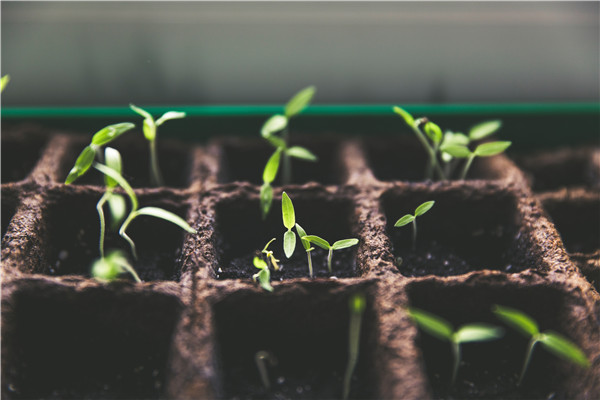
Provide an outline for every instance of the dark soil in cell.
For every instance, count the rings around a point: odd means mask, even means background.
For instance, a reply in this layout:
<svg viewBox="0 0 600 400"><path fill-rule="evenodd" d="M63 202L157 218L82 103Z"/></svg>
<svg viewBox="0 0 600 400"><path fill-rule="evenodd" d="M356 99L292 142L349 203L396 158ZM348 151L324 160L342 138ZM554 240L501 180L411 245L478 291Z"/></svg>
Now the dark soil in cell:
<svg viewBox="0 0 600 400"><path fill-rule="evenodd" d="M0 239L3 238L7 230L11 220L15 213L16 209L16 200L15 196L4 191L0 194L1 200L1 212L0 216L1 224L1 235Z"/></svg>
<svg viewBox="0 0 600 400"><path fill-rule="evenodd" d="M44 136L25 127L16 134L3 135L1 145L2 150L1 165L1 183L16 182L24 179L31 173L42 153L48 139Z"/></svg>
<svg viewBox="0 0 600 400"><path fill-rule="evenodd" d="M11 342L3 356L3 392L15 399L153 399L162 398L170 339L179 314L179 304L176 298L159 294L137 293L100 289L78 292L59 287L33 285L16 293L9 307L3 308L3 339Z"/></svg>
<svg viewBox="0 0 600 400"><path fill-rule="evenodd" d="M221 153L218 178L218 183L227 183L239 181L244 181L260 185L262 184L262 176L266 163L276 149L264 140L231 140L224 141ZM291 145L298 145L308 149L319 159L315 162L292 158L292 184L302 184L308 182L315 182L327 185L343 183L341 175L341 162L339 152L339 143L334 140L321 140L309 140L293 141ZM276 180L273 182L273 186L280 186L283 166L283 161L281 161Z"/></svg>

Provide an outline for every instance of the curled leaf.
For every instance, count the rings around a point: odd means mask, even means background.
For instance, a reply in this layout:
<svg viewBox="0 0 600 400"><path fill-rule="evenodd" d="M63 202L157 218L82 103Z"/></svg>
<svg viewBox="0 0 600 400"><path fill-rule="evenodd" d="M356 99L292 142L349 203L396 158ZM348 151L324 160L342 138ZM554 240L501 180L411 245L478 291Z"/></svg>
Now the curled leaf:
<svg viewBox="0 0 600 400"><path fill-rule="evenodd" d="M399 106L394 106L393 109L394 112L402 117L407 125L412 126L413 126L415 122L413 116L402 108L398 107Z"/></svg>

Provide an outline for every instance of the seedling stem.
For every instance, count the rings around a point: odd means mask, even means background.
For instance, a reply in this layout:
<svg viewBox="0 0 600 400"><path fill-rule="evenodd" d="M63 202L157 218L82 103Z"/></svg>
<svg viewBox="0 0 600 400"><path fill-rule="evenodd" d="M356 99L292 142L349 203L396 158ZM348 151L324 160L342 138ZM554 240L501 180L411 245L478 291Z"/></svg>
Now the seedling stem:
<svg viewBox="0 0 600 400"><path fill-rule="evenodd" d="M350 392L352 374L356 366L359 354L360 334L362 318L366 304L366 299L364 294L360 293L352 296L349 301L350 314L349 331L349 342L348 353L349 355L343 382L343 394L342 399L347 400Z"/></svg>
<svg viewBox="0 0 600 400"><path fill-rule="evenodd" d="M267 362L272 366L277 365L277 360L273 354L267 351L262 350L255 353L255 362L259 371L260 376L263 384L266 390L270 390L271 386L268 374L266 363Z"/></svg>
<svg viewBox="0 0 600 400"><path fill-rule="evenodd" d="M401 227L406 225L412 222L413 232L413 237L412 250L415 251L416 249L417 227L416 221L418 217L426 213L432 208L436 201L427 201L418 206L415 210L414 215L410 214L405 215L395 222L394 227Z"/></svg>

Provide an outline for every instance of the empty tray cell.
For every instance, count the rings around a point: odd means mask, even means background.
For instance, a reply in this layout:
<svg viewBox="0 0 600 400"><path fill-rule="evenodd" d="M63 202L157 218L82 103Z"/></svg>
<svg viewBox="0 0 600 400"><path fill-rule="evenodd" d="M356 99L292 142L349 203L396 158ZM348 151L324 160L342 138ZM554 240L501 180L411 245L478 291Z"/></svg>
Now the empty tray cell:
<svg viewBox="0 0 600 400"><path fill-rule="evenodd" d="M559 290L544 285L520 286L513 284L446 284L430 281L412 283L408 289L410 306L429 312L450 322L455 330L465 324L485 323L504 328L504 336L498 340L461 344L461 360L454 385L451 380L454 359L450 343L419 330L417 344L422 352L424 366L434 398L451 399L519 399L580 398L589 388L574 387L587 380L592 372L555 356L539 344L535 346L532 357L521 386L517 385L527 350L529 338L500 321L491 310L495 304L520 310L533 318L538 324L540 331L553 330L583 346L589 335L580 318L569 314L578 303ZM594 348L588 342L584 348Z"/></svg>
<svg viewBox="0 0 600 400"><path fill-rule="evenodd" d="M259 185L263 182L262 178L264 169L275 148L264 140L231 140L219 142L221 149L219 165L218 183L226 183L244 181ZM291 144L307 148L319 159L315 162L295 158L291 158L292 184L302 184L308 182L315 182L327 185L343 183L339 146L339 141L318 139L310 141L304 140ZM283 156L282 156L278 173L273 185L279 186L282 182L283 168Z"/></svg>
<svg viewBox="0 0 600 400"><path fill-rule="evenodd" d="M1 238L3 238L16 211L16 207L17 203L16 196L12 193L8 193L2 190L1 196L2 200L1 205L1 213L0 217L1 225Z"/></svg>
<svg viewBox="0 0 600 400"><path fill-rule="evenodd" d="M3 133L1 144L2 149L1 166L1 179L2 183L15 182L25 179L32 171L37 163L48 140L47 136L41 134L35 130L24 128L19 130L17 135L15 131L11 131L7 134Z"/></svg>
<svg viewBox="0 0 600 400"><path fill-rule="evenodd" d="M405 135L389 137L384 139L372 139L363 142L369 165L375 177L381 181L425 181L425 173L428 160L427 153L419 141L413 137ZM495 180L504 178L506 173L501 166L495 165L493 161L494 157L476 158L468 171L467 179L478 179ZM457 179L462 171L463 161L459 161L456 165L449 176L453 179Z"/></svg>
<svg viewBox="0 0 600 400"><path fill-rule="evenodd" d="M292 257L287 259L283 251L283 236L286 229L283 224L280 198L273 201L271 211L266 220L262 220L257 196L251 199L242 196L219 202L216 211L216 251L218 263L216 274L218 279L250 279L258 271L253 265L253 257L259 254L270 239L277 238L269 247L280 262L281 271L272 271L271 276L272 281L309 276L308 262L306 253L296 233L296 247ZM295 210L296 222L310 235L317 235L331 243L338 240L356 237L351 228L354 212L351 200L344 198L328 198L290 194ZM319 277L335 276L340 278L357 276L356 246L334 251L332 259L332 275L328 272L327 261L328 252L314 245L315 249L311 253L314 276Z"/></svg>
<svg viewBox="0 0 600 400"><path fill-rule="evenodd" d="M332 290L316 285L299 291L282 290L272 294L249 292L236 293L215 304L213 308L220 373L217 379L222 399L330 399L342 397L343 380L348 359L349 299L352 288ZM375 322L370 298L367 296L367 306L362 317L358 360L351 383L350 398L373 398L377 397L374 374L375 368ZM265 390L255 360L258 351L269 352L277 361L276 365L267 365L268 377L272 389Z"/></svg>
<svg viewBox="0 0 600 400"><path fill-rule="evenodd" d="M82 192L63 190L44 212L45 227L43 231L45 236L43 240L46 245L46 264L41 266L43 273L54 275L68 275L72 274L89 276L92 262L99 257L99 246L100 226L96 205L103 192ZM179 258L185 232L177 226L164 220L148 216L139 216L129 226L127 233L135 243L139 260L133 260L129 244L118 233L118 228L110 228L110 215L105 206L105 214L107 222L107 232L105 242L105 252L115 249L120 249L125 253L143 281L158 280L178 280L180 275L180 262ZM177 198L157 200L150 196L139 196L140 209L146 206L160 207L172 212L185 219L187 207Z"/></svg>
<svg viewBox="0 0 600 400"><path fill-rule="evenodd" d="M461 186L445 190L414 189L410 188L401 190L393 189L383 194L381 202L387 219L387 232L392 243L393 251L399 271L404 275L409 276L439 275L446 276L463 274L475 270L493 269L508 272L516 272L535 266L535 257L528 252L529 244L519 225L522 218L517 208L517 196L510 191L499 189L487 189L483 186ZM416 250L413 250L413 223L395 228L394 223L406 214L414 214L418 205L431 200L435 201L433 208L416 219L417 231Z"/></svg>
<svg viewBox="0 0 600 400"><path fill-rule="evenodd" d="M122 137L107 145L118 150L121 154L123 166L122 174L131 186L138 188L156 186L151 183L149 147L149 142L141 138L141 132L134 132L130 135L139 135L140 138ZM175 188L185 188L189 186L192 157L189 147L163 139L157 138L158 164L164 182L163 186ZM103 175L99 171L92 169L74 183L80 185L104 185ZM77 145L73 145L69 160L64 163L64 170L61 175L66 179L78 156L88 142L77 141ZM128 136L130 133L123 134Z"/></svg>
<svg viewBox="0 0 600 400"><path fill-rule="evenodd" d="M175 297L154 293L134 293L121 290L117 292L101 289L88 289L82 292L49 285L40 286L32 283L13 293L10 303L10 309L3 309L2 339L11 343L3 350L2 373L3 397L14 399L142 399L157 399L163 397L171 337L180 312L180 304Z"/></svg>
<svg viewBox="0 0 600 400"><path fill-rule="evenodd" d="M554 190L564 187L598 187L600 184L600 164L598 160L600 151L599 149L591 147L575 149L567 148L551 151L547 151L519 157L514 161L524 170L530 179L533 190L537 192Z"/></svg>

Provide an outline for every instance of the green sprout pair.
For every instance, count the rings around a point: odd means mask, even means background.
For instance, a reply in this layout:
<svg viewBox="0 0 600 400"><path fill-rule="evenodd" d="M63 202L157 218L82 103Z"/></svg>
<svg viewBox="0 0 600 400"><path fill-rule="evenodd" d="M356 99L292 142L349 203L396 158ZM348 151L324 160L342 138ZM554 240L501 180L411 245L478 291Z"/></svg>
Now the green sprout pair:
<svg viewBox="0 0 600 400"><path fill-rule="evenodd" d="M290 184L292 180L291 157L313 162L317 161L317 157L307 149L299 146L289 146L289 132L288 128L290 120L295 116L302 112L308 105L312 99L316 90L313 85L303 89L291 98L286 105L284 111L284 115L278 114L272 116L264 123L261 129L261 134L271 145L275 147L275 151L270 157L263 172L263 182L260 193L260 204L263 220L268 214L272 203L273 195L273 189L271 184L275 179L277 175L281 161L283 158L282 184L286 185ZM278 131L283 133L277 136Z"/></svg>
<svg viewBox="0 0 600 400"><path fill-rule="evenodd" d="M407 214L402 217L395 222L394 227L401 227L406 225L412 222L412 227L413 237L412 248L414 252L416 250L417 230L417 217L421 216L430 210L434 205L436 201L427 201L418 206L413 214Z"/></svg>
<svg viewBox="0 0 600 400"><path fill-rule="evenodd" d="M265 256L266 260L264 260L256 255L253 260L253 265L261 271L253 275L253 280L256 281L258 280L262 288L267 291L272 292L273 288L270 283L270 275L269 262L275 271L281 270L278 264L279 260L275 258L273 251L268 249L271 243L277 239L273 238L265 245L261 253Z"/></svg>
<svg viewBox="0 0 600 400"><path fill-rule="evenodd" d="M512 144L508 141L500 141L484 143L477 146L473 151L469 149L469 145L474 142L479 141L495 133L501 126L501 122L496 120L483 122L472 127L467 135L450 131L443 132L439 126L426 118L415 119L412 115L402 108L395 106L393 109L395 113L401 116L406 124L410 127L424 148L429 158L425 173L425 178L433 180L436 175L439 180L449 179L457 165L457 159L466 159L459 179L465 179L473 161L477 157L489 157L502 153Z"/></svg>

